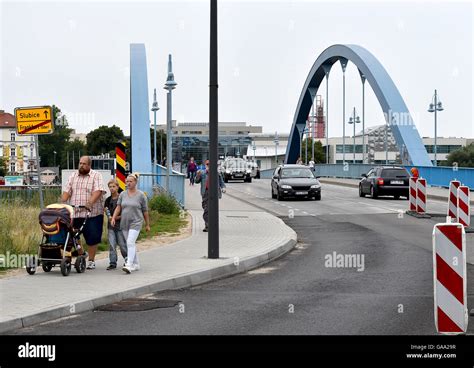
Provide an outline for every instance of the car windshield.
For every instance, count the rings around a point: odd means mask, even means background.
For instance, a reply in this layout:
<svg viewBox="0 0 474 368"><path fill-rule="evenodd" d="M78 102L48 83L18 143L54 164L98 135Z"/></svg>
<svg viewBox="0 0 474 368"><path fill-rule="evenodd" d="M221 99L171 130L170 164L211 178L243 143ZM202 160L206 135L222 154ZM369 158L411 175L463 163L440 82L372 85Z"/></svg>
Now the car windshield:
<svg viewBox="0 0 474 368"><path fill-rule="evenodd" d="M281 177L284 178L315 178L311 170L307 168L297 168L291 169L287 168L289 169L284 169L283 168Z"/></svg>
<svg viewBox="0 0 474 368"><path fill-rule="evenodd" d="M232 160L227 162L226 165L227 168L245 168L245 161L241 160Z"/></svg>
<svg viewBox="0 0 474 368"><path fill-rule="evenodd" d="M408 177L408 173L403 169L383 169L382 173L382 177L391 177L402 178L406 178Z"/></svg>

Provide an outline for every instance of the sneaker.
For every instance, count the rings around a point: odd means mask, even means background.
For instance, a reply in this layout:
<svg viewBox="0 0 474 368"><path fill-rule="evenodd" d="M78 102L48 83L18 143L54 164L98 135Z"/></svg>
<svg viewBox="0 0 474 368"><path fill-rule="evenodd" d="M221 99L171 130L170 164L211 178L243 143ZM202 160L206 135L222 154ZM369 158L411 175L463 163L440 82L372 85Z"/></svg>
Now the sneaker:
<svg viewBox="0 0 474 368"><path fill-rule="evenodd" d="M109 266L105 269L107 270L111 270L116 269L117 266L113 264L109 264Z"/></svg>
<svg viewBox="0 0 474 368"><path fill-rule="evenodd" d="M203 230L203 232L208 232L208 227L205 227Z"/></svg>
<svg viewBox="0 0 474 368"><path fill-rule="evenodd" d="M93 261L89 261L87 267L87 269L95 269L96 267L95 262Z"/></svg>
<svg viewBox="0 0 474 368"><path fill-rule="evenodd" d="M139 271L140 269L140 265L138 264L133 264L131 267L132 271Z"/></svg>
<svg viewBox="0 0 474 368"><path fill-rule="evenodd" d="M130 274L132 271L132 266L124 265L126 266L123 266L122 270L128 274Z"/></svg>

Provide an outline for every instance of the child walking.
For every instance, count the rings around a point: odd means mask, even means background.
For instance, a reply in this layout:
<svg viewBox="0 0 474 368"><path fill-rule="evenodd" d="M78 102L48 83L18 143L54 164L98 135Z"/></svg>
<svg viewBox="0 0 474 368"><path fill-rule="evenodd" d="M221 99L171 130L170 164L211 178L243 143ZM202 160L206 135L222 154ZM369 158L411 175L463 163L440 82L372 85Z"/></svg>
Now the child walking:
<svg viewBox="0 0 474 368"><path fill-rule="evenodd" d="M120 216L117 216L114 226L112 225L111 220L115 210L116 209L119 196L119 185L115 179L111 179L107 184L111 194L105 201L105 209L108 219L108 230L109 252L109 265L106 270L112 270L117 268L117 260L118 258L116 249L117 245L120 247L120 252L126 263L127 255L127 247L126 240L120 228Z"/></svg>

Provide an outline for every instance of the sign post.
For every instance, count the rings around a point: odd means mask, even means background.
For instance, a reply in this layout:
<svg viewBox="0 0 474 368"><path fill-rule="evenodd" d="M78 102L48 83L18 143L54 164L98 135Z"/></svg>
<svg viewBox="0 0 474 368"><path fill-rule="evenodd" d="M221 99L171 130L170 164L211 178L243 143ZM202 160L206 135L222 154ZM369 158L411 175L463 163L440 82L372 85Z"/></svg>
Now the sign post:
<svg viewBox="0 0 474 368"><path fill-rule="evenodd" d="M38 106L34 107L19 107L14 110L17 127L17 135L34 135L35 137L36 155L38 186L41 210L44 207L44 202L41 182L39 148L39 142L38 135L52 134L54 130L53 113L51 106Z"/></svg>

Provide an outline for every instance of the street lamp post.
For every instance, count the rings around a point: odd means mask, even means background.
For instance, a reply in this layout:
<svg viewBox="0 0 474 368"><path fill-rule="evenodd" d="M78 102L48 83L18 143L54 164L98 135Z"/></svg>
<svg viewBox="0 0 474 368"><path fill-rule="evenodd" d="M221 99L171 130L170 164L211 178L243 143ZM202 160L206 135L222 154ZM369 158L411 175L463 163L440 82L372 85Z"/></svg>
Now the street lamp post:
<svg viewBox="0 0 474 368"><path fill-rule="evenodd" d="M153 111L154 115L154 141L153 139L154 145L154 153L153 178L153 185L154 187L156 182L157 158L157 145L156 136L157 132L156 127L156 113L159 109L157 100L156 95L156 87L154 90L154 100L153 102L151 111Z"/></svg>
<svg viewBox="0 0 474 368"><path fill-rule="evenodd" d="M348 124L353 124L353 164L355 164L355 146L356 148L355 139L355 127L357 123L361 123L360 122L359 116L356 116L356 110L354 106L353 111L353 115L354 116L350 117Z"/></svg>
<svg viewBox="0 0 474 368"><path fill-rule="evenodd" d="M278 153L277 148L279 144L279 141L278 134L279 133L275 132L275 137L274 141L275 145L275 155L276 165L275 167L279 166L278 165Z"/></svg>
<svg viewBox="0 0 474 368"><path fill-rule="evenodd" d="M56 156L57 152L55 151L53 151L54 155L54 167L56 167Z"/></svg>
<svg viewBox="0 0 474 368"><path fill-rule="evenodd" d="M434 166L437 166L437 112L439 111L443 111L444 109L441 102L438 99L437 91L435 88L434 95L432 101L429 106L428 112L434 112Z"/></svg>
<svg viewBox="0 0 474 368"><path fill-rule="evenodd" d="M174 79L174 75L172 71L172 57L170 53L168 63L168 75L167 80L164 87L168 92L167 97L167 146L166 155L167 159L166 162L167 166L166 185L166 189L169 193L170 187L170 178L172 159L172 104L172 90L176 88L177 84Z"/></svg>

